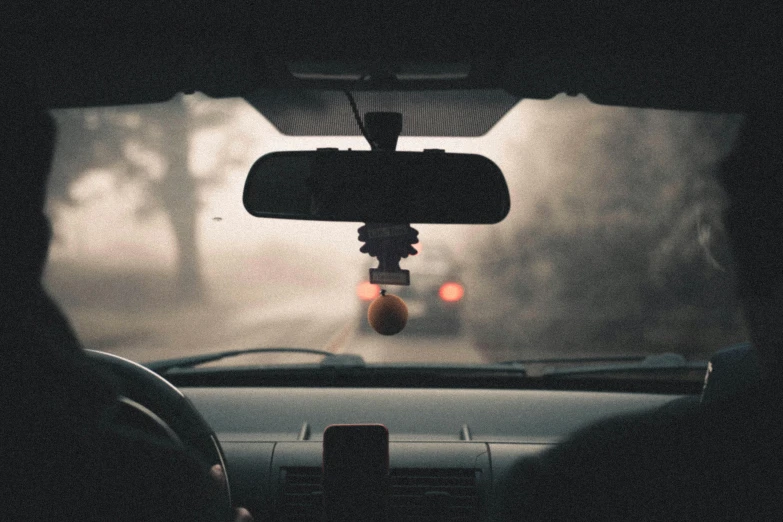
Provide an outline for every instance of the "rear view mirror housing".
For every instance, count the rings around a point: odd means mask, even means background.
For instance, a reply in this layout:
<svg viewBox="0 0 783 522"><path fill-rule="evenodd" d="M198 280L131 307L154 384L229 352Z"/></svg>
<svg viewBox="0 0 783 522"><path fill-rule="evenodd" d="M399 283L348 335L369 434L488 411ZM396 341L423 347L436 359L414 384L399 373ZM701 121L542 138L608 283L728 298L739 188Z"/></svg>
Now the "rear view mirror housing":
<svg viewBox="0 0 783 522"><path fill-rule="evenodd" d="M499 222L508 214L510 206L509 192L502 172L490 159L474 154L458 154L435 150L419 152L397 151L342 151L335 149L320 149L313 151L275 152L259 158L251 168L244 187L243 202L248 212L257 217L323 221L443 224L490 224Z"/></svg>

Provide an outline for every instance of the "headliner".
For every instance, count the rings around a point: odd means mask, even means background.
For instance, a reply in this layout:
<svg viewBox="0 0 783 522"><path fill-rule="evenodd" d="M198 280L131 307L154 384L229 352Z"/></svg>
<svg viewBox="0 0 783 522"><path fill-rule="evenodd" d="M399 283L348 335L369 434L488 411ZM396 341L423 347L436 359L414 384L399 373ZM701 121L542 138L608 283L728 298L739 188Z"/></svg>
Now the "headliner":
<svg viewBox="0 0 783 522"><path fill-rule="evenodd" d="M642 107L737 112L776 101L780 92L776 74L781 68L783 8L779 2L746 3L739 0L672 2L603 0L591 3L545 0L482 2L391 0L368 2L341 0L318 6L307 0L271 1L141 0L131 3L62 0L36 3L34 11L21 6L4 6L0 26L6 58L23 69L20 78L39 103L51 108L146 103L168 100L178 92L200 91L212 97L247 96L262 88L381 90L502 88L516 97L546 99L562 92L585 95L596 103ZM360 64L364 71L361 79L304 79L291 74L291 63L334 62ZM392 73L406 63L469 64L471 73L464 78L401 80Z"/></svg>

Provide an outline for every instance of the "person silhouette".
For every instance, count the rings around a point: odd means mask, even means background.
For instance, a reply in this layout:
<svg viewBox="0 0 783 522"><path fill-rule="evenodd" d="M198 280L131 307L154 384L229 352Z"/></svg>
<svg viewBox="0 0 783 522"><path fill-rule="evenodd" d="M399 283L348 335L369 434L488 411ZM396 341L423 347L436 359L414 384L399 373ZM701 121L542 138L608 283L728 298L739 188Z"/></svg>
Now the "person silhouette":
<svg viewBox="0 0 783 522"><path fill-rule="evenodd" d="M52 231L44 212L46 186L56 139L55 123L48 113L27 103L23 97L7 96L0 107L0 319L0 352L3 361L0 393L3 415L0 452L6 475L0 483L0 520L165 520L220 521L232 518L238 522L252 521L250 513L241 508L234 513L223 512L218 502L222 469L209 469L197 457L154 434L114 422L112 413L118 394L110 377L100 372L85 355L66 318L44 290L41 281Z"/></svg>
<svg viewBox="0 0 783 522"><path fill-rule="evenodd" d="M578 431L554 448L536 457L519 460L503 479L502 503L496 518L508 520L783 520L783 382L783 320L783 159L783 115L779 109L748 116L736 147L723 164L719 177L728 198L724 219L737 271L738 290L761 375L755 382L720 400L681 404L648 412L607 419Z"/></svg>

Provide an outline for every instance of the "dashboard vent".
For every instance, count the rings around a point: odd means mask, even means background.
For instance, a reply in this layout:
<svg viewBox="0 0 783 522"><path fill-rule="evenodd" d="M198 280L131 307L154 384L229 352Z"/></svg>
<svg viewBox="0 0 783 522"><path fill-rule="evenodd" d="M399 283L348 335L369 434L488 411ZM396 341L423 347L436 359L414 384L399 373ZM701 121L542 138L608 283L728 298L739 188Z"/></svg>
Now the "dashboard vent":
<svg viewBox="0 0 783 522"><path fill-rule="evenodd" d="M320 467L290 467L281 469L282 493L282 499L279 520L294 522L322 522L322 472Z"/></svg>
<svg viewBox="0 0 783 522"><path fill-rule="evenodd" d="M481 470L454 468L430 469L412 468L397 468L390 471L389 511L391 521L473 521L479 519L479 498L476 483Z"/></svg>
<svg viewBox="0 0 783 522"><path fill-rule="evenodd" d="M389 522L417 522L436 521L463 522L479 520L479 496L476 483L482 471L473 469L453 468L428 469L424 468L394 468L390 470L389 495ZM279 520L295 522L321 522L322 502L321 469L317 467L291 467L281 469L282 491L282 499Z"/></svg>

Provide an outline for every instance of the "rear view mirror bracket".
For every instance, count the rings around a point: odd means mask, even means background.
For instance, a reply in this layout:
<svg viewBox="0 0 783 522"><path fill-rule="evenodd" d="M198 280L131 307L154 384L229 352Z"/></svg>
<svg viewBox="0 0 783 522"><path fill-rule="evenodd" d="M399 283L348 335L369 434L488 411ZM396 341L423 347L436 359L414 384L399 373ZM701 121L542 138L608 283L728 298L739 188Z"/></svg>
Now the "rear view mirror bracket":
<svg viewBox="0 0 783 522"><path fill-rule="evenodd" d="M418 252L410 245L418 242L418 231L410 227L409 223L399 224L365 223L359 230L359 240L365 242L360 251L378 259L379 263L378 268L369 268L370 284L410 286L410 272L400 268L399 263L401 259ZM397 142L402 129L402 114L394 112L368 112L363 117L368 140L373 148L382 151L395 151Z"/></svg>
<svg viewBox="0 0 783 522"><path fill-rule="evenodd" d="M403 119L401 113L393 112L369 112L364 114L364 124L370 143L379 150L395 151L398 139L402 131Z"/></svg>

